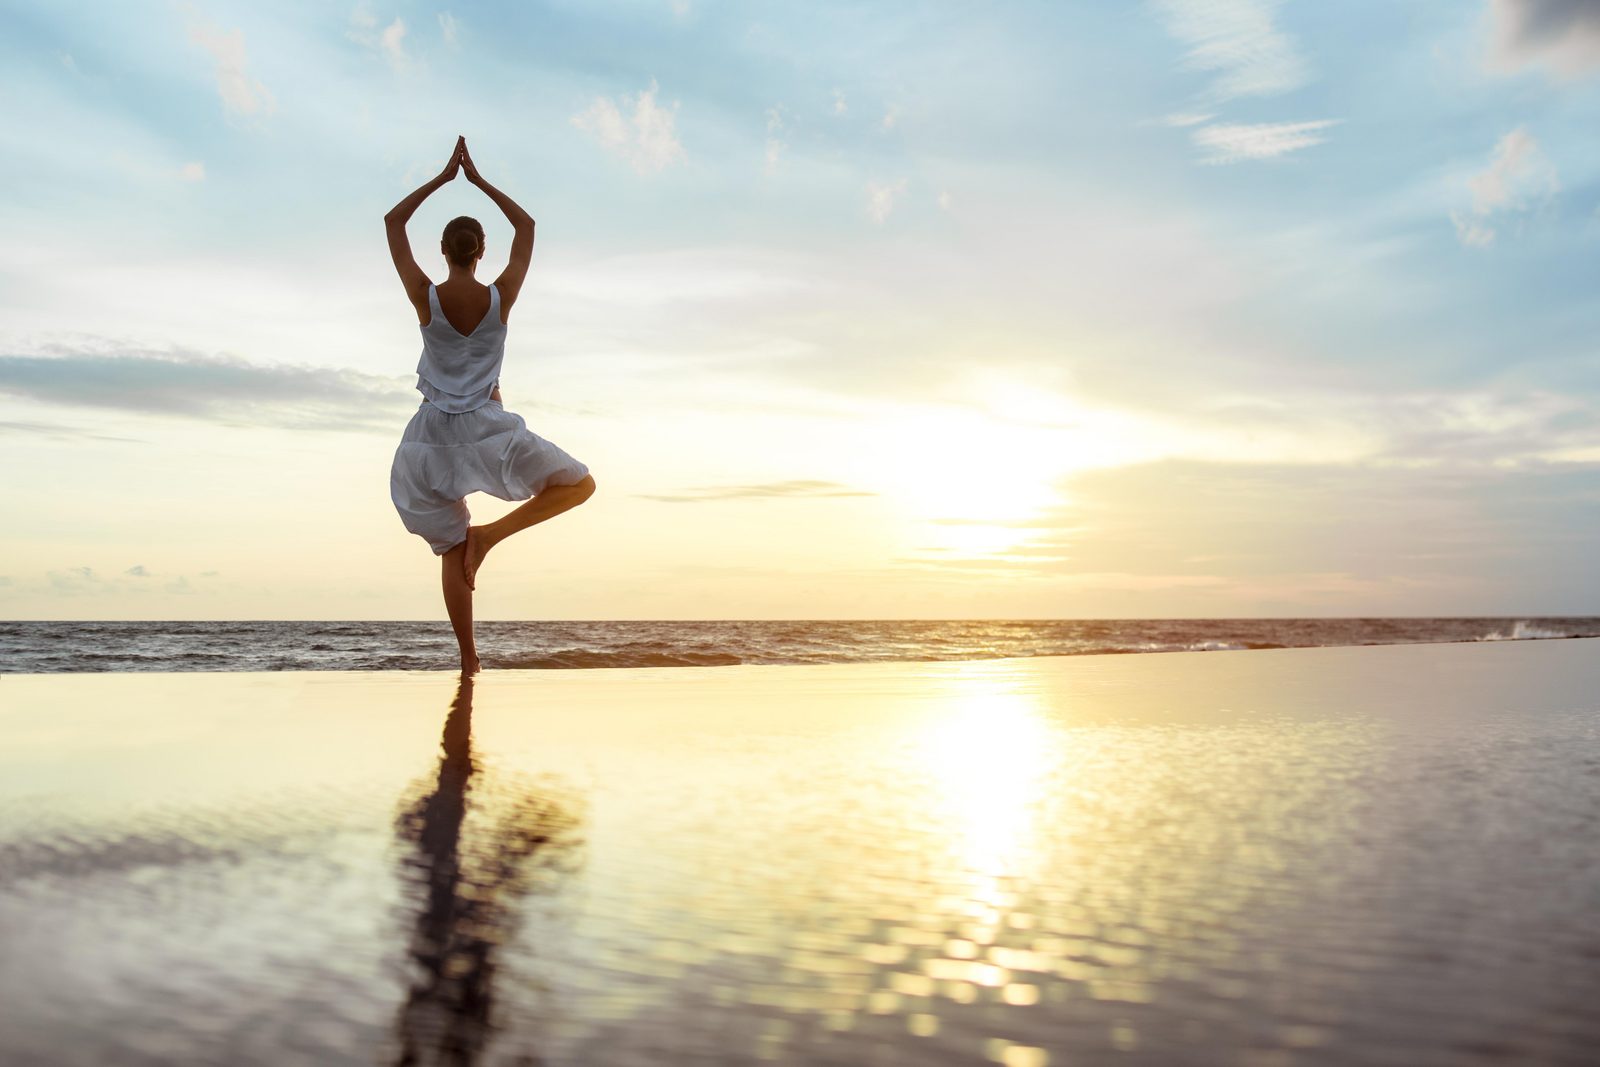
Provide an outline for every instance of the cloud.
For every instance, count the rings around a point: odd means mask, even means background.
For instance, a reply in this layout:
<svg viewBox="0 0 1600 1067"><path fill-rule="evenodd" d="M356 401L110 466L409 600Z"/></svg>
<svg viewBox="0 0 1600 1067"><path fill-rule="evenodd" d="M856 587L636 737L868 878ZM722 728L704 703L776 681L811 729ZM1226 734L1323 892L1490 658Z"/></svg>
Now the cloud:
<svg viewBox="0 0 1600 1067"><path fill-rule="evenodd" d="M364 3L352 11L347 37L366 48L384 57L395 71L402 73L412 69L412 60L405 48L406 25L401 17L397 16L385 27L378 29L378 19ZM454 23L452 18L450 25L453 34Z"/></svg>
<svg viewBox="0 0 1600 1067"><path fill-rule="evenodd" d="M656 103L657 83L652 79L650 85L630 101L626 94L615 101L606 97L596 97L588 107L570 118L573 125L591 135L605 147L623 158L640 173L660 172L673 163L685 158L684 149L676 137L675 120L678 104L675 100L670 108L663 108ZM631 116L623 114L625 109L631 110Z"/></svg>
<svg viewBox="0 0 1600 1067"><path fill-rule="evenodd" d="M207 24L195 24L189 28L189 40L207 51L216 62L217 88L226 112L232 115L251 116L271 113L275 108L275 101L265 86L250 76L244 38L241 30L223 31Z"/></svg>
<svg viewBox="0 0 1600 1067"><path fill-rule="evenodd" d="M445 11L438 14L441 36L446 45L453 46L457 43L458 24L451 12Z"/></svg>
<svg viewBox="0 0 1600 1067"><path fill-rule="evenodd" d="M1489 0L1494 19L1493 63L1503 69L1517 69L1528 63L1544 63L1562 77L1575 77L1600 69L1600 3L1595 0Z"/></svg>
<svg viewBox="0 0 1600 1067"><path fill-rule="evenodd" d="M1211 124L1196 129L1191 135L1194 145L1210 153L1202 158L1202 162L1212 164L1229 164L1243 161L1275 158L1326 141L1321 132L1342 120L1330 119L1296 122L1257 124Z"/></svg>
<svg viewBox="0 0 1600 1067"><path fill-rule="evenodd" d="M1459 240L1464 245L1471 247L1486 247L1494 243L1496 232L1492 227L1475 220L1469 215L1452 211L1451 218Z"/></svg>
<svg viewBox="0 0 1600 1067"><path fill-rule="evenodd" d="M337 368L252 363L232 357L210 356L177 347L163 351L145 349L101 350L46 345L44 355L0 355L0 394L55 404L201 419L228 425L269 425L308 429L392 431L407 408L414 408L419 398L403 381Z"/></svg>
<svg viewBox="0 0 1600 1067"><path fill-rule="evenodd" d="M1504 219L1517 217L1546 202L1559 191L1559 180L1554 167L1543 154L1535 138L1520 126L1503 136L1494 148L1489 166L1468 179L1466 184L1471 195L1471 205L1468 211L1451 211L1451 217L1459 239L1464 245L1482 247L1493 243Z"/></svg>
<svg viewBox="0 0 1600 1067"><path fill-rule="evenodd" d="M402 20L397 16L393 22L380 33L380 46L383 53L398 70L406 65L407 59L403 43L406 29Z"/></svg>
<svg viewBox="0 0 1600 1067"><path fill-rule="evenodd" d="M88 565L47 571L45 575L49 590L53 593L64 595L71 595L104 591L108 586Z"/></svg>
<svg viewBox="0 0 1600 1067"><path fill-rule="evenodd" d="M1276 25L1275 17L1282 0L1150 0L1171 35L1187 46L1184 63L1187 68L1215 73L1215 77L1190 108L1168 114L1159 122L1171 127L1192 129L1191 140L1203 153L1202 164L1227 164L1278 157L1326 141L1323 131L1342 120L1321 120L1244 124L1214 122L1218 106L1239 98L1277 96L1296 90L1310 81L1310 72L1293 39Z"/></svg>
<svg viewBox="0 0 1600 1067"><path fill-rule="evenodd" d="M889 104L881 120L881 128L885 131L893 129L897 124L900 113L900 108L894 104Z"/></svg>
<svg viewBox="0 0 1600 1067"><path fill-rule="evenodd" d="M907 180L903 178L891 183L868 182L866 188L869 215L875 223L882 225L892 212L896 201L904 192L907 186Z"/></svg>
<svg viewBox="0 0 1600 1067"><path fill-rule="evenodd" d="M778 135L784 128L783 108L781 104L768 109L766 113L766 127L767 133L765 145L764 162L765 171L768 175L775 173L780 162L782 153L787 146Z"/></svg>
<svg viewBox="0 0 1600 1067"><path fill-rule="evenodd" d="M1240 97L1277 95L1296 89L1309 81L1309 72L1292 39L1275 25L1275 14L1281 0L1154 0L1154 6L1170 34L1188 47L1184 64L1192 69L1217 73L1205 98L1216 104Z"/></svg>
<svg viewBox="0 0 1600 1067"><path fill-rule="evenodd" d="M35 434L58 440L94 440L130 443L136 439L95 433L74 427L55 424L15 420L0 421L0 433L20 433Z"/></svg>
<svg viewBox="0 0 1600 1067"><path fill-rule="evenodd" d="M157 576L143 565L136 565L108 578L87 565L45 571L43 583L14 583L22 593L47 593L58 596L74 596L119 597L130 595L145 596L155 591L155 586L149 580ZM162 591L180 595L201 593L205 582L198 586L185 575L179 574L161 584ZM217 572L207 572L200 577L214 577Z"/></svg>
<svg viewBox="0 0 1600 1067"><path fill-rule="evenodd" d="M1565 605L1587 602L1600 590L1600 574L1587 533L1600 518L1600 495L1594 491L1598 465L1536 465L1512 469L1456 465L1422 468L1360 464L1288 464L1169 460L1074 475L1062 485L1066 503L1028 524L1029 541L997 556L920 556L907 562L952 573L988 569L1013 580L1133 591L1148 582L1150 595L1192 586L1192 594L1162 596L1158 602L1179 605L1183 614L1427 613L1479 615L1531 603ZM1079 605L1087 615L1116 605L1110 597ZM1118 583L1121 574L1141 584Z"/></svg>
<svg viewBox="0 0 1600 1067"><path fill-rule="evenodd" d="M180 168L179 175L183 180L193 182L203 181L206 175L204 163L196 161L186 163Z"/></svg>
<svg viewBox="0 0 1600 1067"><path fill-rule="evenodd" d="M1468 181L1473 197L1473 211L1482 215L1519 203L1528 186L1553 187L1556 183L1550 164L1544 158L1535 139L1520 126L1505 135L1496 145L1490 167Z"/></svg>
<svg viewBox="0 0 1600 1067"><path fill-rule="evenodd" d="M845 93L840 89L836 88L832 90L833 102L833 114L842 116L848 112L847 103Z"/></svg>
<svg viewBox="0 0 1600 1067"><path fill-rule="evenodd" d="M798 479L785 481L745 485L697 487L670 494L636 494L642 498L666 502L697 502L717 500L763 498L821 498L875 496L872 492L851 489L839 483L821 480Z"/></svg>

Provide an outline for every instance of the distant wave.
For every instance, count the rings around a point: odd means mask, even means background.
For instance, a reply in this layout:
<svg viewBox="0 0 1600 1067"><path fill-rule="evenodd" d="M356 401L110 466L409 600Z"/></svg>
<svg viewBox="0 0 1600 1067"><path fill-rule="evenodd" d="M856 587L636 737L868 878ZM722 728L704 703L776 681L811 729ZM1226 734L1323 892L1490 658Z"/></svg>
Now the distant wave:
<svg viewBox="0 0 1600 1067"><path fill-rule="evenodd" d="M1228 651L1437 642L1516 641L1600 636L1600 617L1469 618L1175 619L1085 620L485 621L476 628L484 666L493 669L546 670L955 660ZM458 663L455 643L447 622L362 622L0 622L0 673L137 671L448 670Z"/></svg>
<svg viewBox="0 0 1600 1067"><path fill-rule="evenodd" d="M1485 641L1562 639L1595 636L1587 632L1577 632L1538 625L1527 619L1515 621L1509 632L1492 631L1479 639Z"/></svg>

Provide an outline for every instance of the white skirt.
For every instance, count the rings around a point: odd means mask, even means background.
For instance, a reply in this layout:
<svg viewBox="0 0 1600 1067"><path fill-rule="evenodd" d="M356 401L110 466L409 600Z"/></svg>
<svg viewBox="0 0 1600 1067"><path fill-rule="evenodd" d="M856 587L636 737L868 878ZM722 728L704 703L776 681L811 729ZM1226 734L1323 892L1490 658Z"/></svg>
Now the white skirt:
<svg viewBox="0 0 1600 1067"><path fill-rule="evenodd" d="M580 481L590 472L587 466L556 445L529 431L522 417L505 409L498 400L471 411L449 414L424 400L405 428L391 467L391 498L407 530L425 538L438 556L464 540L471 516L463 498L471 492L483 492L508 501L525 501L552 485L569 485Z"/></svg>

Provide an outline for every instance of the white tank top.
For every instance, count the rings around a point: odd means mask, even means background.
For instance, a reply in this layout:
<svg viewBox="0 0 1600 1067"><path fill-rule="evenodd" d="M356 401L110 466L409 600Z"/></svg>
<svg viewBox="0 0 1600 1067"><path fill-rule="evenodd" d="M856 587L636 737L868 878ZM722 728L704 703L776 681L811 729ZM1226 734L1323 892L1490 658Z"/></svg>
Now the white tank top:
<svg viewBox="0 0 1600 1067"><path fill-rule="evenodd" d="M428 324L420 326L424 346L417 368L418 377L417 388L430 403L446 412L459 413L474 410L488 402L497 382L503 360L506 324L501 321L499 289L490 282L491 303L487 312L470 334L463 335L450 324L442 311L434 285L430 282L428 290L431 315Z"/></svg>

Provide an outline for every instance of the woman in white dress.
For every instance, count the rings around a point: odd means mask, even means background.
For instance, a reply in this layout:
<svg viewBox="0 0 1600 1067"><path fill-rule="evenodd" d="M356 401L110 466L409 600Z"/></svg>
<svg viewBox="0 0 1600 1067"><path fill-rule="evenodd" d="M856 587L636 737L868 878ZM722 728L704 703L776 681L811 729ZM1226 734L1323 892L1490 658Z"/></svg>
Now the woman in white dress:
<svg viewBox="0 0 1600 1067"><path fill-rule="evenodd" d="M442 561L442 585L446 608L459 644L463 671L474 674L480 667L473 634L472 599L476 573L488 552L509 536L579 505L593 494L596 485L586 465L528 429L523 419L503 407L498 386L508 315L528 272L534 239L534 221L516 202L480 177L461 136L444 171L394 206L384 217L392 259L419 319L423 343L416 384L424 399L404 430L391 470L391 497L406 529L425 538ZM448 264L448 278L436 287L415 263L404 227L422 200L462 171L500 207L516 231L505 270L487 287L475 279L475 269L484 252L484 231L476 219L461 215L446 225L439 247ZM494 522L472 526L464 497L474 491L525 503Z"/></svg>

